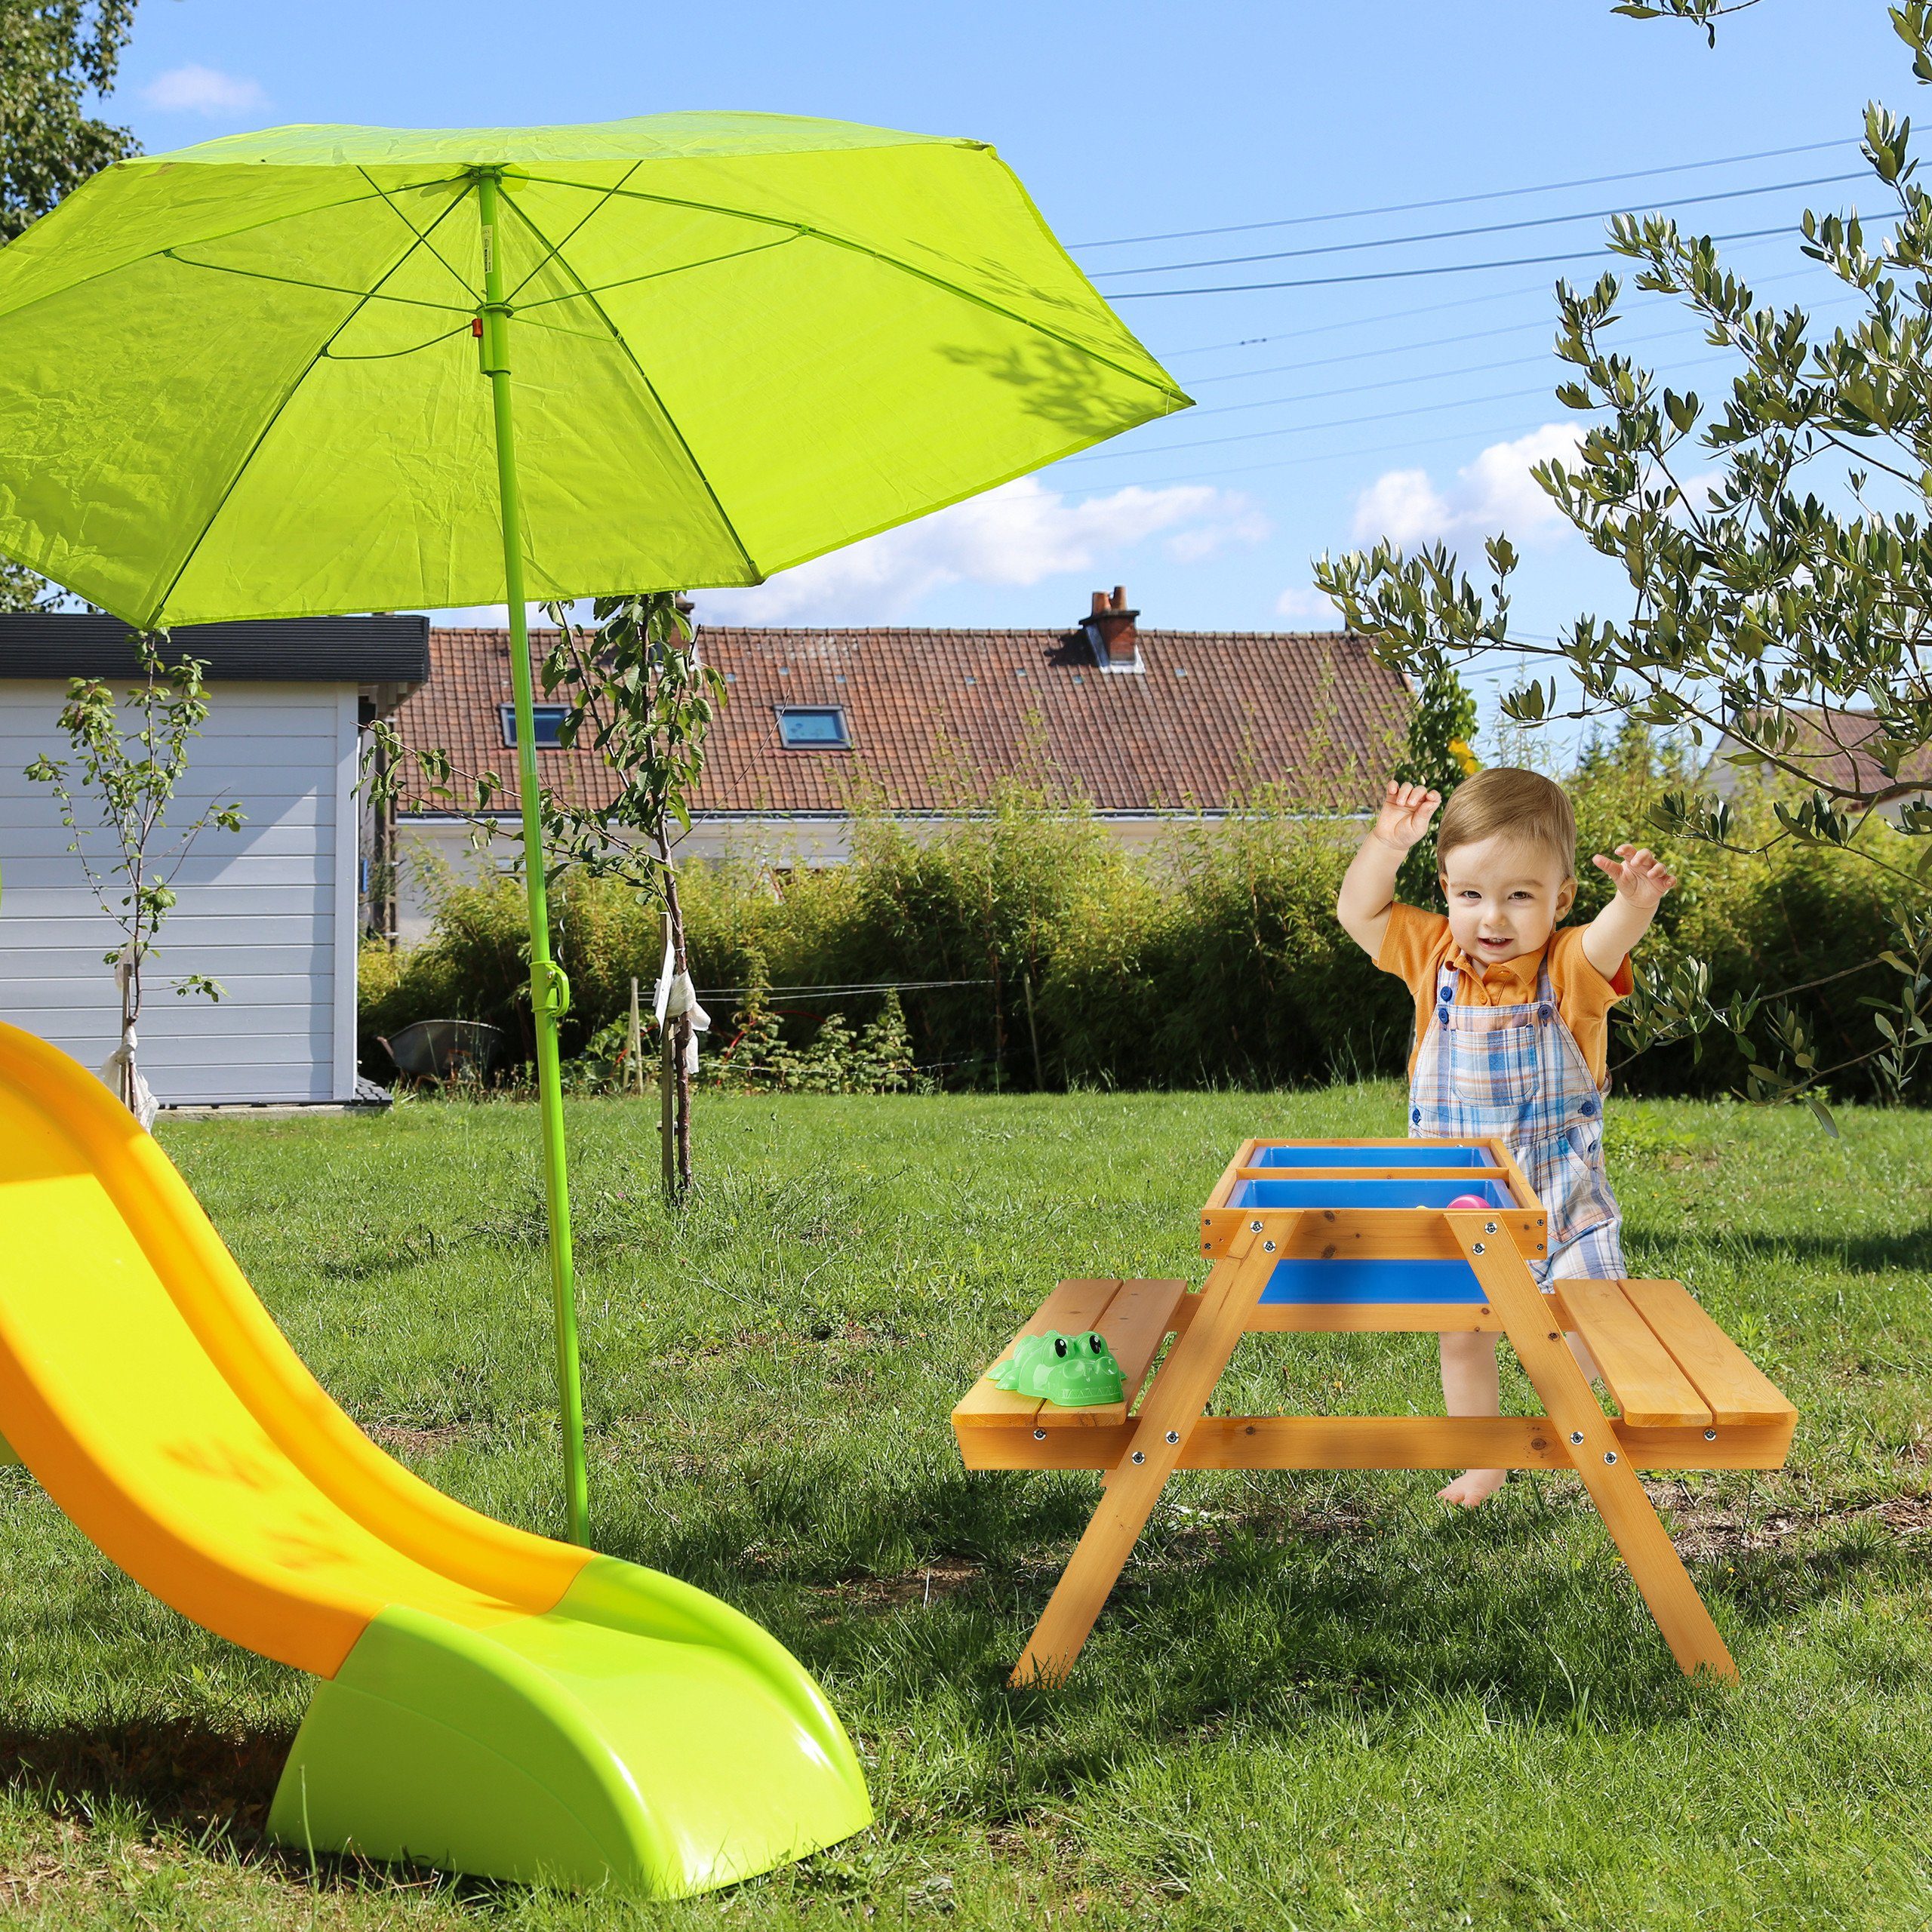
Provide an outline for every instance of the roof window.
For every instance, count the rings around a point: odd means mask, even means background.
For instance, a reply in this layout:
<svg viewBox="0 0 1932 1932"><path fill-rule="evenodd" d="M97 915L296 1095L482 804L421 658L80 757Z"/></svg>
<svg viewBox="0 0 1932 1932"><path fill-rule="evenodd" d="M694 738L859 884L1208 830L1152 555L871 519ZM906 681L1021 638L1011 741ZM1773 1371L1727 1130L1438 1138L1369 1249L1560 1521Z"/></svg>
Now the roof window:
<svg viewBox="0 0 1932 1932"><path fill-rule="evenodd" d="M835 706L810 707L780 706L777 709L781 744L787 747L806 749L848 748L851 743L843 708Z"/></svg>
<svg viewBox="0 0 1932 1932"><path fill-rule="evenodd" d="M537 749L558 748L561 728L569 708L563 704L537 704L533 706L533 743ZM499 706L502 743L506 748L515 748L518 743L515 706L510 703Z"/></svg>

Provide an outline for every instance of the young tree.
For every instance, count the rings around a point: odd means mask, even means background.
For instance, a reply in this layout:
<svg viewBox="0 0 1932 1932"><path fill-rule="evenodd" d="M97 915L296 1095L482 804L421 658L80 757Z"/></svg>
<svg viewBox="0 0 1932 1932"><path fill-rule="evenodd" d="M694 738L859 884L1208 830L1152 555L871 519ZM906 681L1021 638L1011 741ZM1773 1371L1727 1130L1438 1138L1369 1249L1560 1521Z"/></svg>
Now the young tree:
<svg viewBox="0 0 1932 1932"><path fill-rule="evenodd" d="M72 679L58 723L70 747L66 758L41 755L24 769L28 780L51 786L91 890L122 935L122 943L103 957L115 972L121 1001L120 1043L101 1072L144 1127L151 1124L155 1105L137 1065L137 1024L143 1009L146 964L156 953L158 934L176 900L173 882L200 833L211 825L232 832L244 822L239 803L210 804L186 828L170 828L167 813L188 765L188 742L198 734L209 709L204 691L205 662L187 657L170 667L162 660L160 634L133 636L144 678L121 700L106 681ZM206 975L191 973L175 983L174 992L220 999L223 989ZM112 840L117 854L104 872L97 867L87 841L97 832Z"/></svg>
<svg viewBox="0 0 1932 1932"><path fill-rule="evenodd" d="M558 741L566 747L586 740L618 780L614 795L602 806L581 805L547 792L543 799L544 838L554 866L574 865L588 875L622 877L659 901L666 917L669 986L665 1014L667 1071L672 1083L675 1159L668 1167L674 1193L681 1198L691 1186L691 1078L696 1057L694 1029L707 1023L692 989L674 846L690 826L689 801L703 774L707 731L726 698L723 676L700 660L694 629L674 592L648 592L596 599L593 627L579 628L565 605L546 607L558 631L541 669L546 694L565 701Z"/></svg>
<svg viewBox="0 0 1932 1932"><path fill-rule="evenodd" d="M558 742L566 748L583 742L597 752L617 782L613 797L604 805L583 804L546 791L539 801L549 872L624 878L663 906L669 930L665 1048L672 1106L667 1186L678 1197L691 1187L691 1077L697 1032L708 1023L691 987L675 847L690 825L689 801L703 774L707 731L726 697L722 675L701 661L693 629L673 592L615 595L595 600L592 626L577 626L565 605L546 606L557 633L540 669L546 694L564 701ZM432 795L454 802L462 783L466 812L481 825L508 787L495 771L459 772L444 749L419 750L410 761L392 724L375 726L365 779L381 803L399 792L407 768L421 772ZM487 821L487 832L520 838L520 832Z"/></svg>
<svg viewBox="0 0 1932 1932"><path fill-rule="evenodd" d="M1872 1044L1831 1065L1775 992L1713 1010L1694 961L1636 1007L1640 1038L1729 1029L1743 1048L1756 1097L1806 1097L1825 1119L1823 1084L1848 1066L1871 1061L1896 1085L1932 1041L1932 961L1925 912L1932 887L1932 202L1909 152L1909 122L1868 108L1862 149L1890 209L1883 218L1806 214L1798 245L1857 300L1857 321L1823 334L1801 308L1761 305L1706 236L1687 235L1664 217L1619 217L1610 226L1610 250L1637 264L1636 287L1678 300L1739 366L1720 402L1672 388L1614 346L1623 284L1610 273L1586 291L1558 284L1558 355L1574 371L1557 398L1590 418L1575 461L1541 463L1534 478L1588 543L1623 573L1631 595L1625 618L1582 615L1554 642L1511 635L1509 584L1519 560L1506 535L1487 543L1488 583L1478 587L1440 543L1412 556L1389 544L1317 563L1317 583L1390 661L1425 680L1500 650L1523 667L1502 709L1518 723L1617 715L1714 746L1746 782L1762 780L1777 794L1774 838L1844 848L1884 872L1896 907L1897 941L1866 964L1893 989L1873 1007ZM1737 850L1740 823L1714 790L1666 794L1659 829ZM1915 0L1889 10L1920 82L1932 82L1932 4ZM1620 11L1710 22L1727 8L1687 3Z"/></svg>
<svg viewBox="0 0 1932 1932"><path fill-rule="evenodd" d="M134 21L135 0L0 0L0 246L10 241L94 172L137 149L132 133L91 116L85 111L87 97L109 91ZM49 600L50 588L37 574L0 558L0 610L30 610Z"/></svg>

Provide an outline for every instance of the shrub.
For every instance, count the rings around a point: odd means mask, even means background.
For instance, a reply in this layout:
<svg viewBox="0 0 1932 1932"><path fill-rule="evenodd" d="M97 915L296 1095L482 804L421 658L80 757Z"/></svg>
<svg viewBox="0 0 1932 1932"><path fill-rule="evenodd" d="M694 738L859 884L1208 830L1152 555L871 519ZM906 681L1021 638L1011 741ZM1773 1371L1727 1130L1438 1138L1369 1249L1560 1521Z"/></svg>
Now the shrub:
<svg viewBox="0 0 1932 1932"><path fill-rule="evenodd" d="M860 820L851 865L777 875L741 867L693 868L684 875L690 953L699 986L747 990L712 1001L707 1077L751 1088L884 1091L915 1078L952 1086L1294 1084L1402 1069L1413 1011L1407 992L1349 943L1334 918L1334 895L1358 831L1349 820L1293 816L1279 793L1260 787L1235 817L1182 823L1169 846L1149 858L1130 855L1089 812L1040 792L1007 789L984 812L914 831L878 817ZM1693 955L1709 961L1715 998L1755 986L1783 989L1829 1049L1869 1032L1861 997L1884 989L1878 975L1835 977L1889 945L1886 897L1855 856L1789 843L1762 857L1676 846L1660 845L1681 875L1641 955L1647 971ZM508 878L444 888L433 937L409 953L365 952L361 1020L371 1072L389 1071L374 1035L435 1014L483 1020L506 1029L509 1065L531 1057L521 894ZM573 1059L609 1060L635 975L648 990L662 951L657 912L628 887L565 875L552 897L553 949L574 986L564 1044ZM1663 790L1685 783L1684 762L1635 733L1587 752L1568 779L1580 827L1577 918L1590 917L1611 889L1589 857L1627 840L1660 843L1647 823ZM1618 1081L1643 1092L1731 1091L1744 1073L1734 1048L1668 1045L1632 1061L1614 1035L1611 1059ZM810 989L892 985L906 991L815 998ZM1740 800L1740 815L1769 814L1769 799Z"/></svg>

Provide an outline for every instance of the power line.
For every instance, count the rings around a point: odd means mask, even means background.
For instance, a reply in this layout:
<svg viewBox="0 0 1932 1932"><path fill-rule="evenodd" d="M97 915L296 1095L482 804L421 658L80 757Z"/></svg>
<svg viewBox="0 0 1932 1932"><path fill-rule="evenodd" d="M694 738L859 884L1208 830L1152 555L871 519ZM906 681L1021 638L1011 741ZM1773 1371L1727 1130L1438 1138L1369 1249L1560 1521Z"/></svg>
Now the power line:
<svg viewBox="0 0 1932 1932"><path fill-rule="evenodd" d="M1501 223L1226 257L1092 271L1092 279L1111 278L1134 275L1172 272L1273 260L1297 259L1511 232L1585 220L1606 219L1631 212L1626 205ZM1762 185L1683 198L1662 205L1663 211L1872 178L1863 170L1829 176Z"/></svg>
<svg viewBox="0 0 1932 1932"><path fill-rule="evenodd" d="M1602 258L1601 248L1540 257L1364 272L1335 276L1253 283L1112 292L1106 299L1113 303L1125 300L1329 287L1530 266L1548 266ZM1795 223L1750 231L1742 231L1707 238L1715 242L1731 242L1774 235L1792 235L1800 232Z"/></svg>
<svg viewBox="0 0 1932 1932"><path fill-rule="evenodd" d="M1540 278L1536 284L1520 285L1509 290L1493 291L1368 318L1352 316L1334 321L1216 343L1158 351L1159 358L1165 362L1185 356L1221 352L1232 349L1299 340L1345 330L1357 330L1379 323L1405 320L1535 294L1548 296L1549 282Z"/></svg>
<svg viewBox="0 0 1932 1932"><path fill-rule="evenodd" d="M1260 398L1186 411L1186 420L1191 423L1216 415L1285 406L1475 374L1527 367L1543 360L1539 354L1525 353L1484 364L1424 371L1368 383L1352 382L1326 391L1302 392L1270 398ZM1694 331L1701 337L1703 331L1694 325L1680 325L1672 328L1620 335L1614 346L1621 349L1676 339ZM1834 302L1815 305L1810 312L1822 313L1852 305L1858 297L1849 295ZM1356 355L1327 358L1332 364L1398 352L1382 350L1360 352ZM1706 366L1715 358L1706 357L1686 366ZM1309 368L1325 366L1317 361L1301 366ZM1404 349L1433 345L1401 345ZM1162 420L1169 422L1182 420L1177 417Z"/></svg>
<svg viewBox="0 0 1932 1932"><path fill-rule="evenodd" d="M1537 283L1518 285L1509 289L1491 291L1368 317L1350 316L1341 320L1206 345L1195 345L1156 352L1163 362L1190 355L1223 352L1231 349L1300 340L1343 330L1359 330L1365 327L1499 303L1527 295L1548 296L1550 285L1540 278Z"/></svg>
<svg viewBox="0 0 1932 1932"><path fill-rule="evenodd" d="M784 986L708 988L697 989L699 1000L738 998L756 991L770 997L806 995L826 997L853 997L891 992L983 986L996 983L990 977L920 982L885 982Z"/></svg>
<svg viewBox="0 0 1932 1932"><path fill-rule="evenodd" d="M1671 165L1559 182L1365 208L1069 245L1073 249L1094 249L1251 232L1466 205L1663 176L1859 145L1850 138L1841 138L1700 162Z"/></svg>
<svg viewBox="0 0 1932 1932"><path fill-rule="evenodd" d="M1411 341L1309 360L1220 373L1189 378L1189 387L1197 389L1208 385L1327 367L1425 349L1446 346L1534 330L1554 330L1555 317L1546 315L1531 320L1421 342ZM1809 268L1755 279L1754 291L1801 278L1815 278L1821 271ZM1401 317L1359 318L1326 327L1360 328ZM1847 297L1843 302L1823 302L1807 306L1807 313L1821 313L1856 299ZM1663 334L1620 338L1621 342L1663 340ZM1540 282L1523 292L1547 293L1547 284ZM1290 339L1285 337L1257 339L1262 340ZM1249 346L1237 343L1218 346L1226 347Z"/></svg>
<svg viewBox="0 0 1932 1932"><path fill-rule="evenodd" d="M1151 454L1306 433L1321 429L1355 426L1452 409L1552 393L1546 382L1532 388L1475 397L1451 398L1441 401L1352 418L1286 426L1280 428L1176 443L1141 446L1139 449L1119 452L1096 453L1063 459L1061 466L1106 460L1121 460L1136 454ZM1694 368L1729 360L1727 354L1721 353L1697 359L1681 366Z"/></svg>

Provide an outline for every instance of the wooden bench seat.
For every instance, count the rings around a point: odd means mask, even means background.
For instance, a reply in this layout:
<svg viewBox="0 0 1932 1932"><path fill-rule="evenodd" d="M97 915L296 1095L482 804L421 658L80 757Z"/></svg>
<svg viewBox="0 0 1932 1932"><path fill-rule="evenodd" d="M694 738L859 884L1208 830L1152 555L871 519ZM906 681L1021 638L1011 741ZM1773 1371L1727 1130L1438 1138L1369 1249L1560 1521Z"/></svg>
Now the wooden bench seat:
<svg viewBox="0 0 1932 1932"><path fill-rule="evenodd" d="M1556 1294L1572 1326L1589 1345L1624 1421L1633 1429L1700 1431L1707 1441L1722 1442L1730 1431L1782 1433L1781 1448L1787 1448L1798 1418L1795 1408L1678 1281L1668 1280L1572 1280L1561 1281Z"/></svg>
<svg viewBox="0 0 1932 1932"><path fill-rule="evenodd" d="M1557 1291L1558 1313L1588 1343L1617 1409L1617 1434L1637 1465L1645 1469L1774 1469L1786 1460L1797 1419L1796 1409L1676 1281L1568 1279ZM1184 1331L1198 1300L1180 1281L1105 1279L1063 1281L994 1358L996 1367L1026 1335L1095 1329L1106 1337L1124 1371L1123 1401L1072 1409L1001 1388L983 1374L952 1413L965 1464L971 1468L1110 1468L1126 1448L1134 1402L1167 1334ZM1180 1460L1183 1467L1451 1467L1488 1461L1512 1467L1563 1467L1564 1454L1535 1418L1501 1418L1490 1424L1427 1419L1224 1417L1208 1420ZM1255 1327L1274 1327L1265 1300L1253 1318ZM1485 1306L1480 1326L1497 1325Z"/></svg>
<svg viewBox="0 0 1932 1932"><path fill-rule="evenodd" d="M1063 1281L995 1358L993 1363L952 1413L955 1433L985 1429L1094 1429L1123 1425L1163 1340L1174 1327L1177 1310L1186 1293L1185 1283L1178 1280L1097 1279ZM1117 1403L1065 1408L1048 1401L1003 1389L989 1380L991 1369L1008 1360L1022 1338L1053 1331L1070 1335L1092 1329L1108 1341L1123 1371L1124 1399Z"/></svg>

